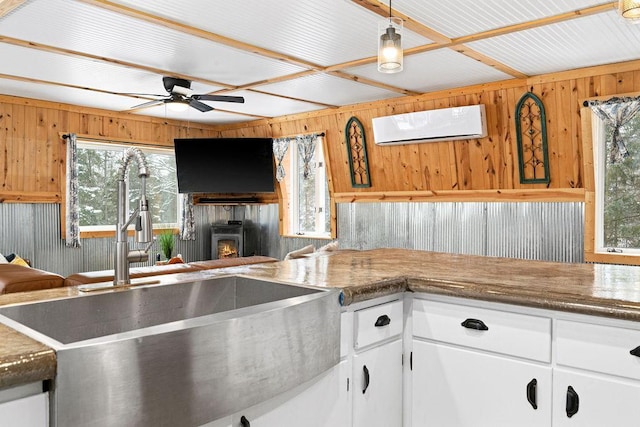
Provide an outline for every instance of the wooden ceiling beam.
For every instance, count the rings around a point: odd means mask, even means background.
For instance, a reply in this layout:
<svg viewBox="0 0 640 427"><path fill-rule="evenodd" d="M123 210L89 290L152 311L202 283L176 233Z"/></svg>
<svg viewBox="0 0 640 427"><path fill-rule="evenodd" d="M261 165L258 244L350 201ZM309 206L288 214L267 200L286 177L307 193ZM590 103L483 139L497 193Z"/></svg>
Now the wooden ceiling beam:
<svg viewBox="0 0 640 427"><path fill-rule="evenodd" d="M170 28L180 32L254 54L290 64L307 68L307 70L297 73L238 86L234 86L219 84L218 85L224 87L223 91L250 89L256 86L295 79L305 75L323 72L325 67L292 56L286 55L243 42L234 39L180 23L155 15L105 0L78 0L78 1L150 23ZM274 94L268 94L275 97L292 99L323 106L328 104ZM202 81L193 77L181 77L194 81Z"/></svg>
<svg viewBox="0 0 640 427"><path fill-rule="evenodd" d="M452 39L451 44L444 46L457 45L467 43L517 32L562 22L582 17L608 12L617 7L617 1L612 2L608 2L598 5L572 11L539 19L511 25L470 35Z"/></svg>
<svg viewBox="0 0 640 427"><path fill-rule="evenodd" d="M316 101L311 101L307 99L298 98L284 95L275 95L269 92L263 91L253 88L246 90L250 90L249 91L265 95L274 96L278 96L278 97L295 101L303 102L320 106L321 107L332 109L338 108L339 106L333 104L329 104L323 103Z"/></svg>
<svg viewBox="0 0 640 427"><path fill-rule="evenodd" d="M435 30L424 25L412 18L394 9L391 9L391 16L402 19L404 28L408 29L429 39L437 43L442 44L450 42L451 39ZM390 10L388 6L381 2L376 0L350 0L354 3L384 18L390 17Z"/></svg>
<svg viewBox="0 0 640 427"><path fill-rule="evenodd" d="M14 9L23 4L25 0L0 0L0 18L8 14Z"/></svg>
<svg viewBox="0 0 640 427"><path fill-rule="evenodd" d="M425 37L435 42L434 44L429 44L430 50L452 46L452 39L421 23L395 10L376 0L350 0L353 2L383 17L393 16L402 19L404 24L404 28L408 29ZM494 68L514 77L519 78L527 77L526 75L498 61L465 46L460 46L454 51ZM375 62L374 58L368 58L365 63L370 63ZM411 51L404 53L410 55ZM425 52L421 50L418 52Z"/></svg>
<svg viewBox="0 0 640 427"><path fill-rule="evenodd" d="M282 76L266 79L237 86L235 89L238 90L249 89L260 86L287 81L294 79L301 78L311 75L317 74L319 72L315 70L306 70L296 73Z"/></svg>
<svg viewBox="0 0 640 427"><path fill-rule="evenodd" d="M453 46L453 50L468 57L478 61L484 64L492 67L506 74L516 78L528 78L529 76L517 70L512 68L501 62L496 60L493 58L476 51L464 45Z"/></svg>
<svg viewBox="0 0 640 427"><path fill-rule="evenodd" d="M162 75L167 75L214 86L219 86L228 89L235 89L235 86L230 85L223 83L200 78L157 68L115 59L72 50L18 39L0 35L0 42L23 47L67 56L92 60L149 72Z"/></svg>
<svg viewBox="0 0 640 427"><path fill-rule="evenodd" d="M0 35L0 42L56 54L79 58L82 58L149 72L165 76L170 76L180 78L213 86L218 86L224 89L212 92L213 93L226 92L244 89L250 89L253 85L245 85L245 87L234 86L193 76L156 68L105 57L42 44L13 38ZM141 99L150 99L142 96L120 93L53 82L38 81L26 78L23 81L37 82L45 84L90 90L117 95L123 95ZM272 81L261 83L263 84L270 83L282 80L283 81L299 77L297 74L272 79ZM327 104L307 100L301 100L305 102L323 106ZM274 94L270 94L271 96L291 99L290 97ZM304 73L312 74L317 73L314 71L305 71ZM19 80L19 78L13 76L13 80ZM157 95L164 95L160 93Z"/></svg>
<svg viewBox="0 0 640 427"><path fill-rule="evenodd" d="M92 91L93 92L114 95L122 95L122 94L110 91L95 88L91 88L82 86L44 80L6 74L0 74L0 79L5 79L30 83L42 84L47 85ZM268 116L264 116L238 112L216 108L215 110L222 112L235 114L258 119L268 119L272 117ZM129 94L125 96L140 99L149 99L148 97ZM131 113L139 108L132 108L118 112L124 114Z"/></svg>
<svg viewBox="0 0 640 427"><path fill-rule="evenodd" d="M418 95L421 93L390 85L377 81L354 75L340 71L332 71L327 73L327 74L342 78L348 80L373 86L383 89L401 94L407 96Z"/></svg>
<svg viewBox="0 0 640 427"><path fill-rule="evenodd" d="M321 70L322 66L291 56L253 45L234 39L180 23L155 15L105 0L77 0L83 3L102 8L108 10L143 21L162 26L187 34L228 46L233 48L276 60L314 70Z"/></svg>
<svg viewBox="0 0 640 427"><path fill-rule="evenodd" d="M607 12L617 7L617 1L605 3L552 16L512 25L451 39L419 23L411 18L407 17L410 24L405 27L434 41L433 43L405 49L403 55L408 56L445 48L453 48L458 52L517 78L527 78L525 74L476 51L464 44L548 25L578 18ZM389 8L377 0L350 0L353 2L381 16L388 16ZM369 57L330 66L325 68L325 72L332 72L352 67L370 64L377 62L377 57ZM393 16L402 17L406 16L392 9Z"/></svg>

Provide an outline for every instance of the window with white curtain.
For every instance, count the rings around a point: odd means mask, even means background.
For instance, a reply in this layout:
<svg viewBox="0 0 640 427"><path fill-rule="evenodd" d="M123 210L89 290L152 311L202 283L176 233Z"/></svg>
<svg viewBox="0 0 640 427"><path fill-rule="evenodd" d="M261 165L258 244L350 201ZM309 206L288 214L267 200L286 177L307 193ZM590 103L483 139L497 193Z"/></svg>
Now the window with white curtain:
<svg viewBox="0 0 640 427"><path fill-rule="evenodd" d="M635 255L640 253L640 114L636 114L631 120L621 126L619 130L628 151L629 156L618 158L611 154L616 152L612 146L612 128L595 114L591 113L592 132L594 157L595 197L595 251L599 253L622 254Z"/></svg>
<svg viewBox="0 0 640 427"><path fill-rule="evenodd" d="M289 229L292 234L313 237L330 237L330 214L329 193L327 184L326 167L324 157L322 137L318 137L316 143L314 152L309 164L307 176L304 176L304 161L298 146L300 142L295 139L291 140L288 152L289 160L289 170L287 174L290 189L289 202Z"/></svg>
<svg viewBox="0 0 640 427"><path fill-rule="evenodd" d="M301 236L315 238L332 238L332 231L331 205L324 151L324 139L323 134L309 134L292 137L285 137L274 140L274 155L278 169L276 175L281 198L281 233L288 236Z"/></svg>

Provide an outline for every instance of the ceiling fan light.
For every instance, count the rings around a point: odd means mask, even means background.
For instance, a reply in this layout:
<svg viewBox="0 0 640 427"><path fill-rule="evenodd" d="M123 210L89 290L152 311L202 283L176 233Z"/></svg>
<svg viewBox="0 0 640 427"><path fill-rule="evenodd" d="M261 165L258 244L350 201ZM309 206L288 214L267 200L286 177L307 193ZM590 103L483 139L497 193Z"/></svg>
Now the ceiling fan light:
<svg viewBox="0 0 640 427"><path fill-rule="evenodd" d="M170 111L177 112L182 112L186 111L189 107L189 104L185 102L181 101L173 101L167 103L167 107Z"/></svg>
<svg viewBox="0 0 640 427"><path fill-rule="evenodd" d="M626 19L632 20L636 20L640 19L640 0L619 0L618 5L618 10L621 16Z"/></svg>
<svg viewBox="0 0 640 427"><path fill-rule="evenodd" d="M378 27L379 40L378 51L378 71L385 73L396 73L403 70L402 30L402 20L398 18L389 18L380 23Z"/></svg>

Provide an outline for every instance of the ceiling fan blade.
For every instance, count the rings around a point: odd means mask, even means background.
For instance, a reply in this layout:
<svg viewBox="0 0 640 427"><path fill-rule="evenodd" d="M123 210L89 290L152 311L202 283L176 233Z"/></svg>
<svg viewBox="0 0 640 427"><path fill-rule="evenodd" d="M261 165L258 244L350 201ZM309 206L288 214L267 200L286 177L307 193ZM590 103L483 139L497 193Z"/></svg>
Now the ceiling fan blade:
<svg viewBox="0 0 640 427"><path fill-rule="evenodd" d="M154 97L163 98L167 97L167 95L144 93L130 93L118 92L114 92L114 94L119 95L137 97Z"/></svg>
<svg viewBox="0 0 640 427"><path fill-rule="evenodd" d="M190 99L189 101L189 105L194 108L202 112L207 112L213 110L214 108L195 99Z"/></svg>
<svg viewBox="0 0 640 427"><path fill-rule="evenodd" d="M244 98L240 96L215 95L201 94L197 94L192 96L192 99L223 102L243 103L245 102Z"/></svg>
<svg viewBox="0 0 640 427"><path fill-rule="evenodd" d="M160 105L164 103L165 103L166 100L161 100L163 99L159 100L154 100L137 105L130 108L131 109L135 109L148 108L156 105Z"/></svg>

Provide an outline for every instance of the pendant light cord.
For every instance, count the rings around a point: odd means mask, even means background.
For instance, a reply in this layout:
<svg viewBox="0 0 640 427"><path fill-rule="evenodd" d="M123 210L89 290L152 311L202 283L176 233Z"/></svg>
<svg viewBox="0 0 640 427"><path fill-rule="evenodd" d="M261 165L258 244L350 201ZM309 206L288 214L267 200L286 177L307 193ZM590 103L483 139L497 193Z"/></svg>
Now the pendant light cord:
<svg viewBox="0 0 640 427"><path fill-rule="evenodd" d="M389 21L391 25L392 19L392 0L389 0Z"/></svg>

